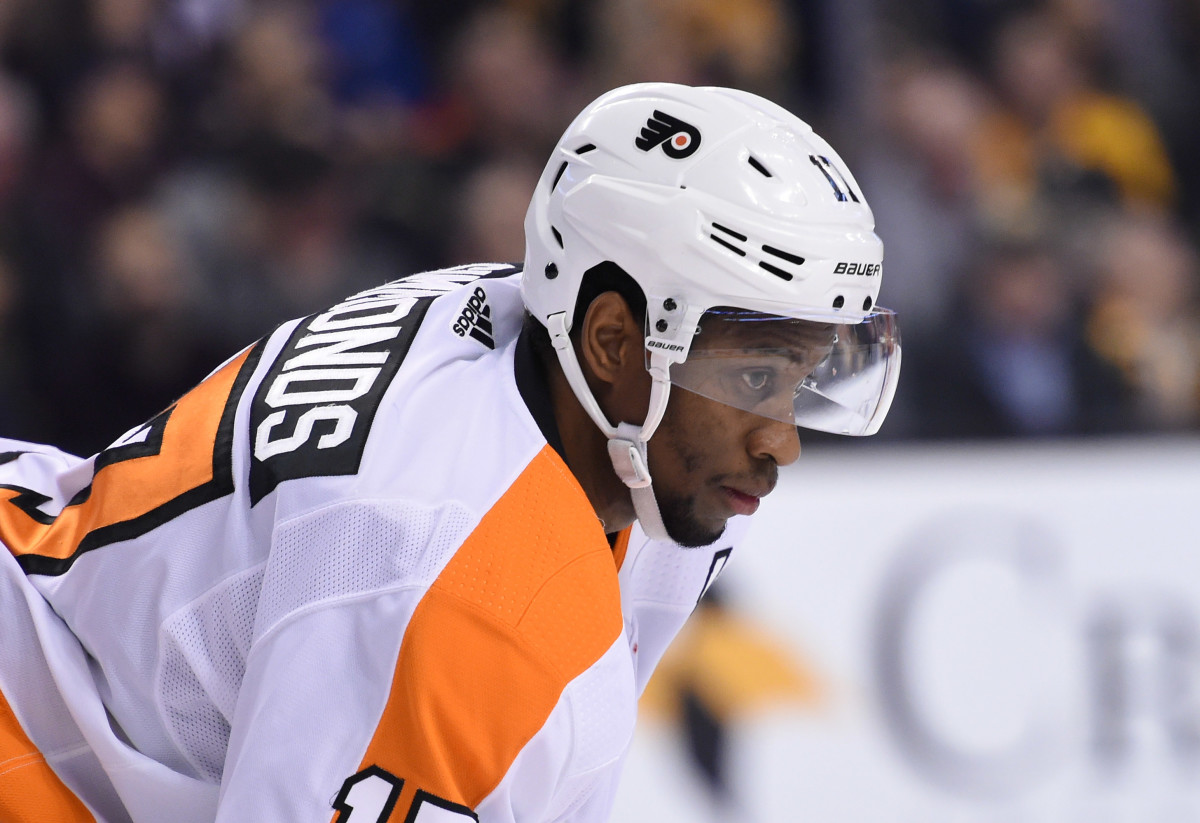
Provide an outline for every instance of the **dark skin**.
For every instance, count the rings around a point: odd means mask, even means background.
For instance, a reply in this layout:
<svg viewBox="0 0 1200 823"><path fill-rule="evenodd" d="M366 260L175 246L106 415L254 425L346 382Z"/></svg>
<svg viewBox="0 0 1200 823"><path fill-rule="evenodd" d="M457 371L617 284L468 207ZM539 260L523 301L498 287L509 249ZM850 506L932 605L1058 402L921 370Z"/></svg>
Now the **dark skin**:
<svg viewBox="0 0 1200 823"><path fill-rule="evenodd" d="M776 484L779 468L799 458L800 442L794 425L743 411L676 387L671 393L664 418L648 445L649 465L659 506L669 535L683 546L707 545L720 536L729 517L752 509ZM588 384L609 421L642 423L648 410L651 379L645 368L644 331L620 293L607 291L594 299L574 340L576 352ZM607 532L616 532L632 524L636 517L629 491L614 472L607 451L607 441L577 399L556 364L549 371L552 400L568 466L579 481Z"/></svg>

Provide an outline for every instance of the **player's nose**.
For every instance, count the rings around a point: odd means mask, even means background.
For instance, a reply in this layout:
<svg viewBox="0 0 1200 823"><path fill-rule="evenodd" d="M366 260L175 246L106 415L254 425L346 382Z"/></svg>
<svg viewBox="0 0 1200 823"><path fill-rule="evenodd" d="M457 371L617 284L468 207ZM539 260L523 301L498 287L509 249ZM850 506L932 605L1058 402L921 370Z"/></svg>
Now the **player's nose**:
<svg viewBox="0 0 1200 823"><path fill-rule="evenodd" d="M795 462L800 457L801 447L798 428L794 424L762 417L763 422L752 431L748 448L752 457L772 459L778 466L785 466Z"/></svg>

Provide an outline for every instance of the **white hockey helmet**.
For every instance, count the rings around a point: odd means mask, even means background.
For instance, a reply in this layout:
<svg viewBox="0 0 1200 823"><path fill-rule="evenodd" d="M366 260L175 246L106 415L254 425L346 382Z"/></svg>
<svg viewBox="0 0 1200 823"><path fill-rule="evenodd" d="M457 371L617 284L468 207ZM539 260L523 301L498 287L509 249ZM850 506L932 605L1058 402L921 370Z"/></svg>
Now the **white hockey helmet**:
<svg viewBox="0 0 1200 823"><path fill-rule="evenodd" d="M875 305L881 281L882 243L874 231L874 218L852 175L832 148L795 115L761 97L737 90L652 83L617 88L587 106L564 132L541 177L525 218L526 254L522 292L527 310L547 327L565 373L579 399L606 435L616 471L634 491L650 484L644 448L662 416L671 384L750 410L814 429L858 435L875 433L889 408L899 367L899 340L894 314ZM567 336L584 274L601 263L615 263L641 287L646 297L647 361L653 384L649 414L640 426L609 423L587 387ZM827 345L789 390L786 405L748 400L721 375L728 365L743 365L750 352L726 341L716 348L703 347L701 329L718 329L722 324L764 321L825 329ZM737 340L744 337L710 334L710 339Z"/></svg>

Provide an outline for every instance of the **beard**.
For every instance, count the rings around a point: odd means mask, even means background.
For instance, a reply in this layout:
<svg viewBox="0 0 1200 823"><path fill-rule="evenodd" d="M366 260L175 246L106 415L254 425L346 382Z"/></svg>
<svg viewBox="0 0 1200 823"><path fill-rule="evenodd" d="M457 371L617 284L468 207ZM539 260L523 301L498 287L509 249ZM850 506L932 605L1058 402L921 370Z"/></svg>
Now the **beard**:
<svg viewBox="0 0 1200 823"><path fill-rule="evenodd" d="M725 529L724 525L715 531L701 523L695 516L695 496L673 496L669 494L660 495L656 489L656 498L664 526L669 537L681 547L692 548L707 546L719 539Z"/></svg>

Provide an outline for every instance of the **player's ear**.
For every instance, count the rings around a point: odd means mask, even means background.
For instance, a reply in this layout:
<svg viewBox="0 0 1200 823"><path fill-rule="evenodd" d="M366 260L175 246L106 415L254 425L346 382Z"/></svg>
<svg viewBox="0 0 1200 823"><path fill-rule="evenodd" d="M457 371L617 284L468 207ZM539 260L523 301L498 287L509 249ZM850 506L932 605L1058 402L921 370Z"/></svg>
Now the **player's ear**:
<svg viewBox="0 0 1200 823"><path fill-rule="evenodd" d="M643 333L625 299L617 291L606 291L594 298L584 316L580 337L580 359L585 368L585 372L597 380L612 387L628 379L632 366L644 374Z"/></svg>
<svg viewBox="0 0 1200 823"><path fill-rule="evenodd" d="M634 315L624 297L615 291L606 291L594 298L585 315L580 332L578 355L589 385L606 417L611 421L636 423L644 420L647 412L652 381L645 365L645 355L643 325Z"/></svg>

